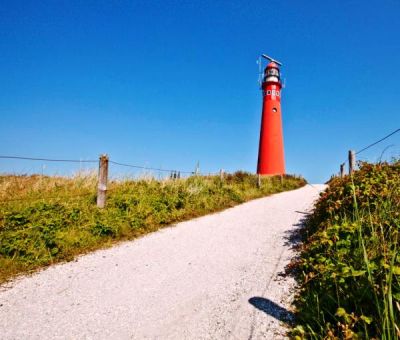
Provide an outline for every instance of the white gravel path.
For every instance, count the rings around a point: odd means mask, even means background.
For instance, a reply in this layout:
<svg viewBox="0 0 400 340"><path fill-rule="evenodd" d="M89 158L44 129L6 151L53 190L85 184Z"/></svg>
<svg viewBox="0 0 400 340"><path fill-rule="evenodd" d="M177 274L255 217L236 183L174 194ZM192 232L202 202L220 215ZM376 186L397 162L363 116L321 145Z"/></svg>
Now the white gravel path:
<svg viewBox="0 0 400 340"><path fill-rule="evenodd" d="M288 238L303 216L302 212L310 208L324 185L308 185L300 189L252 201L221 212L178 224L136 240L80 257L77 261L53 266L30 277L21 278L7 287L0 287L0 339L280 339L284 338L285 329L283 320L291 316L289 310L295 284L293 278L279 276L294 254Z"/></svg>

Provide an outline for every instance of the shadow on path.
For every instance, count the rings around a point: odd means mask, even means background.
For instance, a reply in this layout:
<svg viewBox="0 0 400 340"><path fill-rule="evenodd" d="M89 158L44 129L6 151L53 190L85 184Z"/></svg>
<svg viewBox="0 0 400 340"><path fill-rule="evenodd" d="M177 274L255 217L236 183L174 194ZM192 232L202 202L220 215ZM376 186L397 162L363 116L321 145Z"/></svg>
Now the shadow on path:
<svg viewBox="0 0 400 340"><path fill-rule="evenodd" d="M260 297L253 297L248 300L251 305L252 305L258 309L280 321L284 322L290 325L294 323L294 314L286 309L280 306L274 302L268 299Z"/></svg>
<svg viewBox="0 0 400 340"><path fill-rule="evenodd" d="M284 237L285 241L284 246L287 246L293 249L297 250L301 244L301 232L305 226L306 221L308 216L305 212L295 211L297 213L306 214L300 218L297 222L293 224L291 229L287 230Z"/></svg>

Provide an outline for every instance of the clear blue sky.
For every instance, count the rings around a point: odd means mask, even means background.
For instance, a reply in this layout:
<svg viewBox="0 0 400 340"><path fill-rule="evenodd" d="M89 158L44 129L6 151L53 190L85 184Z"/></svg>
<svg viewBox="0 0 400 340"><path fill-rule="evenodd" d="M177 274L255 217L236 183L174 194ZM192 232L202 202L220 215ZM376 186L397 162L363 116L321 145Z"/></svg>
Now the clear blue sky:
<svg viewBox="0 0 400 340"><path fill-rule="evenodd" d="M266 53L282 61L286 87L283 93L282 106L287 172L304 175L311 182L325 182L346 157L348 148L359 149L400 126L400 1L167 1L14 1L2 1L0 8L0 154L42 157L96 159L100 153L107 153L116 161L160 167L192 170L198 160L203 171L217 171L221 168L231 171L241 169L254 172L256 167L261 109L261 94L258 87L256 60L260 53ZM399 154L400 138L399 134L362 155L374 161L386 146L393 145L385 155ZM38 171L31 163L0 160L0 171ZM47 170L65 171L64 164L48 165Z"/></svg>

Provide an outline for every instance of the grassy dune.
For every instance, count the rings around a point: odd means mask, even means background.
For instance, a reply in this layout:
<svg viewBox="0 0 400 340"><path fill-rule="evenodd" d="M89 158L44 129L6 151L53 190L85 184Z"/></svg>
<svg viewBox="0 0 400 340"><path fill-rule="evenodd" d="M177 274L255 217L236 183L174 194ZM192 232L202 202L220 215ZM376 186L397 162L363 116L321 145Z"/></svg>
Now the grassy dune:
<svg viewBox="0 0 400 340"><path fill-rule="evenodd" d="M400 161L392 163L371 164L362 163L359 170L352 176L347 176L343 179L335 178L329 182L329 187L321 196L312 215L308 218L304 232L304 244L301 260L298 264L301 292L297 299L298 312L297 317L299 324L292 333L295 339L400 339L400 254L399 250L400 214Z"/></svg>
<svg viewBox="0 0 400 340"><path fill-rule="evenodd" d="M96 208L96 176L79 175L71 178L34 176L0 176L0 283L5 281L20 273L29 271L61 261L68 261L80 254L110 245L119 240L131 239L156 230L172 223L224 209L252 199L303 186L306 182L301 178L291 176L262 178L262 188L257 188L257 177L240 171L232 175L226 175L222 182L218 176L202 177L194 176L186 179L157 181L152 179L115 181L110 183L106 209Z"/></svg>

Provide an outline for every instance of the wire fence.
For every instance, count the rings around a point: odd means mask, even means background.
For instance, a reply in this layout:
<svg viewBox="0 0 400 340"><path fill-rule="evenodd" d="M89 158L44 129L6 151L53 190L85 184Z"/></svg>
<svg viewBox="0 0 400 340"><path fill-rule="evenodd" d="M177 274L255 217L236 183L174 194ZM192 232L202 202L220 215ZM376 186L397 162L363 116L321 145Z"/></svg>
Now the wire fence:
<svg viewBox="0 0 400 340"><path fill-rule="evenodd" d="M175 180L185 176L213 176L218 175L223 176L223 169L216 173L201 173L197 164L195 171L190 171L179 169L166 169L159 167L152 167L124 162L119 162L109 159L107 155L100 156L99 160L89 159L65 159L28 157L9 155L0 155L0 159L8 160L29 161L35 161L59 163L70 163L79 164L98 165L98 174L96 174L98 187L96 192L86 192L73 195L68 194L65 198L89 196L97 196L97 206L104 207L106 198L106 194L108 190L109 172L109 165L136 170L143 171L136 178L132 178L131 174L128 176L116 176L117 179L139 179L143 178L152 179L156 178L154 172L164 175L159 175L157 179L170 179ZM344 162L340 164L340 170L339 175L344 178L345 172L345 166L348 162L348 173L350 174L356 169L356 159L361 160L368 161L368 159L360 156L361 154L396 134L400 132L400 128L397 129L372 143L362 148L357 151L349 150L348 157ZM16 197L18 198L0 199L0 203L16 201L31 200L40 200L40 197L23 197L25 198ZM382 161L383 155L391 148L395 148L394 143L385 147L382 151L378 161ZM58 195L53 197L47 195L44 199L63 199L63 196ZM94 176L95 171L92 166L92 173ZM44 174L42 168L42 178ZM113 174L118 172L113 170Z"/></svg>
<svg viewBox="0 0 400 340"><path fill-rule="evenodd" d="M138 169L149 170L163 172L170 172L168 173L174 172L178 172L184 174L191 174L191 175L195 174L195 171L189 171L177 170L167 169L148 167L144 166L121 163L110 160L109 163L112 164L121 166L126 167Z"/></svg>
<svg viewBox="0 0 400 340"><path fill-rule="evenodd" d="M143 170L148 172L152 171L157 172L167 173L173 176L174 173L180 174L195 175L193 174L201 175L205 175L198 170L190 171L183 170L177 169L168 169L153 167L146 166L134 164L125 163L109 160L109 163L114 165L123 167L127 168ZM90 160L80 159L62 159L42 158L28 157L18 156L0 155L0 159L17 160L37 161L48 162L74 163L83 164L99 164L99 160L95 160L91 159Z"/></svg>
<svg viewBox="0 0 400 340"><path fill-rule="evenodd" d="M387 139L393 135L399 132L400 132L400 128L397 129L384 137L373 143L363 148L355 153L357 155L358 155L363 152L372 147Z"/></svg>
<svg viewBox="0 0 400 340"><path fill-rule="evenodd" d="M165 169L161 167L154 167L146 166L124 162L118 162L111 159L106 155L101 155L98 160L90 159L66 159L35 157L29 157L9 155L0 155L0 160L11 160L35 162L69 163L90 165L91 167L82 171L81 167L74 178L84 180L95 188L93 181L94 177L97 184L97 191L90 191L83 189L79 189L79 194L74 194L70 192L65 192L68 196L62 195L63 192L59 192L56 196L49 194L42 197L32 196L34 197L12 197L4 199L9 193L4 192L0 194L0 203L23 201L35 201L43 199L49 200L56 199L67 199L79 197L90 196L96 197L98 207L104 207L106 198L106 193L114 190L109 188L109 181L117 182L121 180L153 179L162 180L168 179L175 180L185 177L196 176L206 176L222 174L222 169L217 173L201 173L198 163L194 171L190 171L179 169ZM31 178L38 176L42 179L49 176L44 175L45 164L42 164L41 173L33 171L27 171L32 174L28 176L27 172L19 172L19 175L14 173L4 173L4 175L11 176L15 175L15 179L24 175ZM120 173L114 168L112 169L113 177L110 176L109 167L110 165L121 168L126 168L134 170L132 171L140 170L140 173L123 171L125 172ZM57 186L57 178L67 179L71 176L58 176L53 174L51 177L55 181L52 185ZM20 186L27 185L20 182ZM92 165L96 165L95 169Z"/></svg>
<svg viewBox="0 0 400 340"><path fill-rule="evenodd" d="M340 169L339 173L340 177L344 177L345 173L344 167L348 162L348 173L351 174L355 170L356 166L356 159L362 160L364 161L368 161L368 159L364 157L360 157L359 155L364 152L373 147L388 139L394 135L400 132L400 128L397 129L388 134L372 143L364 147L357 151L351 150L348 151L348 157L345 161L340 164ZM386 151L395 146L396 145L392 144L387 146L381 151L380 156L376 161L381 162L384 155Z"/></svg>
<svg viewBox="0 0 400 340"><path fill-rule="evenodd" d="M74 163L98 163L98 160L85 160L65 159L60 159L40 158L25 157L15 156L10 156L0 155L0 159L15 159L22 160L41 161L57 162Z"/></svg>

